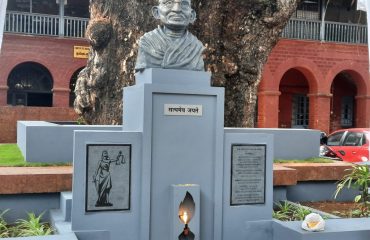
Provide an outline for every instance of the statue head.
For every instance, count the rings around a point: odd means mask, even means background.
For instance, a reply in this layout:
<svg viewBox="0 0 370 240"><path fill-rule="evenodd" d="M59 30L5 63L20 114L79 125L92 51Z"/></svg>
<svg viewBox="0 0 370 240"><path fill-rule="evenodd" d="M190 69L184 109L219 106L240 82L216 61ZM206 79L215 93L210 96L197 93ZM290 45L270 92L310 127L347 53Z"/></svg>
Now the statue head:
<svg viewBox="0 0 370 240"><path fill-rule="evenodd" d="M159 20L167 27L171 29L176 29L181 30L186 29L189 24L194 22L196 18L196 13L191 7L191 0L159 0L159 5L152 8L152 12L154 17Z"/></svg>
<svg viewBox="0 0 370 240"><path fill-rule="evenodd" d="M107 150L103 150L102 153L102 159L108 158L108 154Z"/></svg>

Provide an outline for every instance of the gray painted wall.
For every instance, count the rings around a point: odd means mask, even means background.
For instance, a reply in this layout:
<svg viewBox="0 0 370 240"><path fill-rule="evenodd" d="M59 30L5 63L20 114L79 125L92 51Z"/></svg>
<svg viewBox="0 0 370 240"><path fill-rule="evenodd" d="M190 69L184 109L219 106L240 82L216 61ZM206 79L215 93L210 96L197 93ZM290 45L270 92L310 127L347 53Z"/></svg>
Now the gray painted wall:
<svg viewBox="0 0 370 240"><path fill-rule="evenodd" d="M17 121L17 143L24 157L27 162L47 162L51 163L60 162L73 162L73 130L113 130L118 131L122 129L120 125L115 126L101 125L60 125L53 123L42 121Z"/></svg>
<svg viewBox="0 0 370 240"><path fill-rule="evenodd" d="M269 229L272 225L268 222L272 220L273 187L272 185L273 177L273 136L269 134L253 133L242 134L238 133L225 133L224 150L224 159L223 210L223 223L222 227L224 240L231 239L248 239L269 240L271 236ZM261 204L254 204L235 206L231 206L230 196L231 192L231 160L232 144L266 144L265 182L265 203ZM242 230L247 227L248 230Z"/></svg>
<svg viewBox="0 0 370 240"><path fill-rule="evenodd" d="M287 187L287 199L294 202L301 202L309 200L312 201L321 201L334 200L334 194L336 190L336 181L321 181L319 182L300 182L296 185L290 186ZM353 189L344 188L338 196L337 199L339 201L353 201L358 192Z"/></svg>
<svg viewBox="0 0 370 240"><path fill-rule="evenodd" d="M59 208L60 202L59 193L47 193L43 194L18 194L0 195L0 211L3 211L9 208L9 212L4 215L4 218L7 222L12 223L19 219L27 219L27 212L32 212L38 215L44 212L43 220L48 221L49 217L48 210L55 209Z"/></svg>
<svg viewBox="0 0 370 240"><path fill-rule="evenodd" d="M201 233L200 240L214 240L221 239L222 207L222 179L223 169L222 165L223 153L223 99L224 93L223 89L210 87L210 74L203 72L195 72L179 70L148 69L141 73L137 74L137 85L124 89L124 98L123 131L143 131L143 167L142 172L146 172L143 178L142 215L141 232L148 235L143 235L141 240L152 239L166 239L170 236L168 210L171 184L199 184L201 193ZM203 117L185 116L165 116L163 112L164 104L186 104L203 106Z"/></svg>
<svg viewBox="0 0 370 240"><path fill-rule="evenodd" d="M370 218L354 218L350 219L327 219L325 226L325 231L321 232L308 232L301 229L301 221L283 222L275 220L273 223L273 240L339 240L368 240L370 235Z"/></svg>
<svg viewBox="0 0 370 240"><path fill-rule="evenodd" d="M135 240L141 240L140 235L140 222L142 187L142 178L141 137L141 133L131 132L129 133L116 131L112 132L106 131L75 131L74 172L73 182L72 221L72 230L77 232L80 240L91 240L99 238L94 238L92 232L97 231L105 236L110 235L110 237L104 237L99 239L121 239L124 235L126 239ZM98 144L132 144L131 161L131 206L130 210L118 211L107 211L85 212L86 190L86 185L87 181L91 182L92 179L86 179L86 144L90 143Z"/></svg>
<svg viewBox="0 0 370 240"><path fill-rule="evenodd" d="M319 156L320 138L320 131L316 130L302 129L284 129L262 128L225 128L225 132L232 133L263 133L272 134L274 137L274 159L304 159Z"/></svg>

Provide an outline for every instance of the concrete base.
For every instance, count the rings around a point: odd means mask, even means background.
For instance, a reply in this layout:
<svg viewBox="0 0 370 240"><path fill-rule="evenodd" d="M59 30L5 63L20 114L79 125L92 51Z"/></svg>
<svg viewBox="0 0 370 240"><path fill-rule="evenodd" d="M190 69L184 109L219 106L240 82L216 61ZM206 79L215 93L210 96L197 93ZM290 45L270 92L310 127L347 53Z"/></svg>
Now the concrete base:
<svg viewBox="0 0 370 240"><path fill-rule="evenodd" d="M326 220L325 230L321 232L308 232L301 229L301 221L283 222L275 220L273 224L273 232L274 232L272 240L285 240L289 239L300 240L362 240L368 240L370 235L370 218L360 218L358 219L330 219Z"/></svg>
<svg viewBox="0 0 370 240"><path fill-rule="evenodd" d="M122 126L116 125L117 126L101 125L71 125L59 124L42 121L17 121L17 143L24 157L26 162L46 162L50 163L63 162L73 162L73 138L74 130L108 130L120 131Z"/></svg>
<svg viewBox="0 0 370 240"><path fill-rule="evenodd" d="M27 219L27 212L31 212L37 215L44 213L42 220L45 221L49 221L48 210L53 209L59 208L59 199L60 193L50 193L48 194L23 194L21 195L17 194L1 195L0 200L0 210L10 209L8 213L4 215L4 219L9 223L13 223L19 219Z"/></svg>
<svg viewBox="0 0 370 240"><path fill-rule="evenodd" d="M290 129L256 128L228 128L224 129L229 133L259 133L272 134L274 137L274 159L305 159L319 156L320 138L320 131L316 130L302 129Z"/></svg>
<svg viewBox="0 0 370 240"><path fill-rule="evenodd" d="M301 182L296 185L287 187L287 199L294 202L313 201L321 201L334 200L334 194L336 190L336 181L323 181L319 182ZM341 192L337 197L336 201L353 201L358 192L353 189L344 188Z"/></svg>

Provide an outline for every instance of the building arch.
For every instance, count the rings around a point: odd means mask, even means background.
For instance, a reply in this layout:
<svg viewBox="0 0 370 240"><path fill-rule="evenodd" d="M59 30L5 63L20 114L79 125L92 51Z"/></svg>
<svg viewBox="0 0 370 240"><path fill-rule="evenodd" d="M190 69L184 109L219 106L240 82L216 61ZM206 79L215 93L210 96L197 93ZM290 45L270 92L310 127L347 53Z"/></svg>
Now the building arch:
<svg viewBox="0 0 370 240"><path fill-rule="evenodd" d="M369 89L370 85L367 80L368 73L363 70L367 68L359 68L358 64L354 64L353 62L348 61L335 65L327 74L327 84L326 88L330 87L330 91L332 96L330 104L330 132L341 128L360 127L367 127L367 119L370 117L366 114L370 108L368 99L370 95L370 91Z"/></svg>
<svg viewBox="0 0 370 240"><path fill-rule="evenodd" d="M7 102L10 105L38 106L49 107L53 106L53 99L52 95L53 83L54 82L51 74L49 70L43 65L39 63L35 62L24 62L15 66L11 71L8 77L7 82L8 87Z"/></svg>
<svg viewBox="0 0 370 240"><path fill-rule="evenodd" d="M78 69L72 74L72 75L69 82L70 95L69 96L69 106L72 107L73 107L75 98L76 97L74 91L76 84L79 73L86 67L82 67Z"/></svg>
<svg viewBox="0 0 370 240"><path fill-rule="evenodd" d="M295 69L301 72L305 77L308 80L310 88L309 92L312 93L318 92L322 89L319 83L319 79L323 79L321 72L317 65L312 61L307 59L297 58L290 58L278 65L275 72L273 73L273 77L274 81L270 81L262 84L261 91L279 91L280 83L285 73L290 69Z"/></svg>
<svg viewBox="0 0 370 240"><path fill-rule="evenodd" d="M307 117L315 115L310 113L312 106L309 100L312 94L316 94L322 90L319 80L323 79L321 72L316 64L312 60L297 58L290 58L283 62L277 66L275 72L273 72L269 69L264 70L263 75L258 94L258 127L280 127L284 128L299 127L311 127L313 121ZM302 114L298 114L297 109L300 101L304 106L303 118L299 119Z"/></svg>
<svg viewBox="0 0 370 240"><path fill-rule="evenodd" d="M331 90L332 84L336 76L342 72L345 72L349 74L356 85L358 90L359 90L358 95L370 95L370 85L368 80L369 78L369 74L366 70L368 69L352 61L345 61L340 63L339 63L332 67L328 72L325 77L324 85L323 86L325 90L330 92Z"/></svg>

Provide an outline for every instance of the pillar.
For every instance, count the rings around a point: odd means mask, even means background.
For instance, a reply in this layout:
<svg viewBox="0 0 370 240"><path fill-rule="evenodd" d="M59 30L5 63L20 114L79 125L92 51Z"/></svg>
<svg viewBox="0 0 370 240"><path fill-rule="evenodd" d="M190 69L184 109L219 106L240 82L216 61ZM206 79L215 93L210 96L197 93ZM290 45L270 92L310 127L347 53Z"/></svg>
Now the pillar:
<svg viewBox="0 0 370 240"><path fill-rule="evenodd" d="M53 91L53 107L69 107L69 103L70 89L64 88L55 88L51 91Z"/></svg>
<svg viewBox="0 0 370 240"><path fill-rule="evenodd" d="M0 106L6 106L7 104L7 96L8 86L4 85L0 85Z"/></svg>
<svg viewBox="0 0 370 240"><path fill-rule="evenodd" d="M370 96L368 95L363 95L361 96L357 96L355 97L356 101L356 108L355 123L355 127L368 128L370 127Z"/></svg>
<svg viewBox="0 0 370 240"><path fill-rule="evenodd" d="M309 109L309 128L313 129L317 129L325 132L328 133L330 132L330 116L331 108L330 104L331 102L332 94L328 93L317 93L313 94L308 94L310 104Z"/></svg>
<svg viewBox="0 0 370 240"><path fill-rule="evenodd" d="M278 127L279 115L279 97L282 93L278 91L262 91L257 94L258 96L258 122L257 124L258 128L276 128Z"/></svg>

